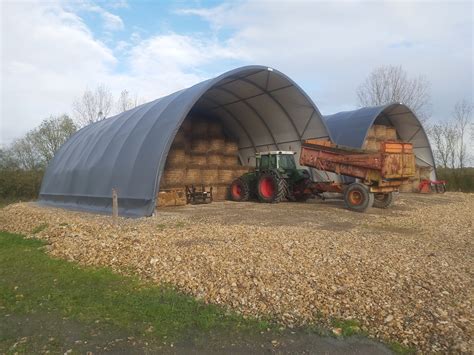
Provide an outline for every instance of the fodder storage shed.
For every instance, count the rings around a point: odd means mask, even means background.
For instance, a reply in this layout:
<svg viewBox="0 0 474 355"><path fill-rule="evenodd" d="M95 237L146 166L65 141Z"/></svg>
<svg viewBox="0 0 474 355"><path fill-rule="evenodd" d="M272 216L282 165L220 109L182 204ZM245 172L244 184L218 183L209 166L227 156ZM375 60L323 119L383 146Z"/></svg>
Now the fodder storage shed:
<svg viewBox="0 0 474 355"><path fill-rule="evenodd" d="M427 135L420 121L407 105L396 103L387 105L374 107L365 107L357 110L341 112L330 115L325 115L324 118L332 139L336 144L359 148L366 148L370 149L370 144L373 139L375 144L379 128L386 128L386 134L383 130L381 136L387 139L396 139L412 143L414 148L414 152L416 157L417 173L417 178L406 191L416 190L417 183L421 177L435 179L436 175L434 158Z"/></svg>
<svg viewBox="0 0 474 355"><path fill-rule="evenodd" d="M247 66L230 71L219 76L88 126L80 130L63 145L47 168L40 192L40 202L56 206L98 212L111 212L111 190L116 187L119 197L119 214L130 216L150 216L154 210L161 177L170 147L181 125L189 114L212 116L221 121L226 131L236 139L240 159L243 164L257 151L291 149L299 151L301 139L328 137L328 132L319 110L308 96L295 82L279 71L263 66Z"/></svg>

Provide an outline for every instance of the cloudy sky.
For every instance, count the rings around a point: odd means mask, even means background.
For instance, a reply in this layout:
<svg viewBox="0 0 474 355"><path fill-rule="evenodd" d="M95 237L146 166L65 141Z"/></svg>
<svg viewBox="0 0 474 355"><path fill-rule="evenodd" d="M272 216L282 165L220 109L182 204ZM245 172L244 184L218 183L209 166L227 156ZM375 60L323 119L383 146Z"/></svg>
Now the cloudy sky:
<svg viewBox="0 0 474 355"><path fill-rule="evenodd" d="M2 0L1 5L1 101L0 144L7 144L51 115L71 112L71 102L86 89L105 83L116 96L124 89L148 100L173 92L241 65L260 64L279 69L300 84L312 98L324 115L356 107L356 89L374 67L384 65L401 65L411 76L424 75L431 81L432 121L442 120L450 116L455 102L461 99L473 100L473 2L435 1L269 1L147 1L49 1L35 2Z"/></svg>

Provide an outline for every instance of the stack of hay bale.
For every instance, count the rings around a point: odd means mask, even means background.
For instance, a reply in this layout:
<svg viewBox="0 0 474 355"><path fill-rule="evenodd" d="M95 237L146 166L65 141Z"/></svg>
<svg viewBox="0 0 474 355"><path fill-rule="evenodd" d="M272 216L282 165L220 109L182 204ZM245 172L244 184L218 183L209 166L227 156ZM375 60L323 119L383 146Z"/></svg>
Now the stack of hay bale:
<svg viewBox="0 0 474 355"><path fill-rule="evenodd" d="M371 151L379 151L381 142L390 140L395 141L399 141L396 130L394 127L382 125L373 125L369 130L367 137L364 143L363 148ZM430 167L423 167L416 165L415 177L407 181L400 186L400 192L417 192L419 188L420 181L424 179L430 179L430 176L432 168Z"/></svg>
<svg viewBox="0 0 474 355"><path fill-rule="evenodd" d="M390 126L380 125L373 125L369 130L367 137L364 143L363 148L371 151L376 151L380 150L380 145L382 141L393 140L397 140L397 133L395 128Z"/></svg>
<svg viewBox="0 0 474 355"><path fill-rule="evenodd" d="M161 191L172 189L183 189L187 186L204 187L208 192L212 186L214 200L223 200L227 198L229 185L237 177L248 171L248 167L240 165L238 157L238 146L236 141L225 135L223 127L219 121L205 118L187 117L176 136L168 155L160 186Z"/></svg>

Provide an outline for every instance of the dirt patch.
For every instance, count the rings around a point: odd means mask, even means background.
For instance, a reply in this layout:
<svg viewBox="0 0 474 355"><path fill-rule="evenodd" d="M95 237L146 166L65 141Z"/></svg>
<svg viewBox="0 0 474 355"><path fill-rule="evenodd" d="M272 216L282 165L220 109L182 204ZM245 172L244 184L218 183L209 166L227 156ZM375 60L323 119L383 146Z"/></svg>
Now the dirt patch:
<svg viewBox="0 0 474 355"><path fill-rule="evenodd" d="M32 204L12 205L0 211L0 229L29 234L38 226L48 225L34 236L50 241L52 255L90 265L107 265L120 272L134 271L145 278L174 284L183 291L209 302L226 306L244 314L273 317L291 328L321 320L329 322L333 318L358 319L369 334L386 340L394 340L427 352L467 352L472 348L473 330L472 304L473 284L473 224L474 194L448 193L444 195L404 194L397 200L393 209L385 210L372 209L362 215L344 209L341 201L314 201L304 204L213 203L205 206L188 206L160 211L155 217L140 219L121 219L119 226L113 226L109 217L39 207Z"/></svg>

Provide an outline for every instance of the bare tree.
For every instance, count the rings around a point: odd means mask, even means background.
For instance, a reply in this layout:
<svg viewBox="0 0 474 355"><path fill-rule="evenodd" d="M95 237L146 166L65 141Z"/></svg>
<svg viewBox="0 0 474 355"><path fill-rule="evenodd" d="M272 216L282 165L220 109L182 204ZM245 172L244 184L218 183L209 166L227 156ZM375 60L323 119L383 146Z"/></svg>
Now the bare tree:
<svg viewBox="0 0 474 355"><path fill-rule="evenodd" d="M452 155L450 150L452 146L447 142L451 140L446 138L452 135L453 128L448 124L435 123L429 128L428 133L431 139L431 143L434 149L434 154L438 164L445 168L449 167L450 158Z"/></svg>
<svg viewBox="0 0 474 355"><path fill-rule="evenodd" d="M74 115L79 126L84 126L105 119L111 111L113 103L113 97L109 88L102 84L93 91L86 89L82 96L73 102L73 109Z"/></svg>
<svg viewBox="0 0 474 355"><path fill-rule="evenodd" d="M136 94L132 97L128 91L129 90L123 90L120 94L120 95L117 101L117 113L120 113L129 110L138 106L145 102L142 98L138 98L138 95Z"/></svg>
<svg viewBox="0 0 474 355"><path fill-rule="evenodd" d="M72 134L76 132L77 128L73 120L67 115L64 114L56 118L52 116L48 119L43 120L39 127L33 131L31 136L33 140L33 144L38 153L41 157L42 161L46 164L52 159L57 151L66 140L69 139Z"/></svg>
<svg viewBox="0 0 474 355"><path fill-rule="evenodd" d="M413 110L422 121L426 121L430 116L430 84L426 77L421 76L410 78L401 66L384 66L374 69L365 81L356 90L359 105L364 106L377 106L397 102L405 104Z"/></svg>
<svg viewBox="0 0 474 355"><path fill-rule="evenodd" d="M468 157L467 151L466 142L468 132L471 122L473 107L472 103L471 103L466 100L462 100L457 102L454 108L453 117L457 133L458 142L457 157L459 164L459 166L461 169L465 167L466 161Z"/></svg>

